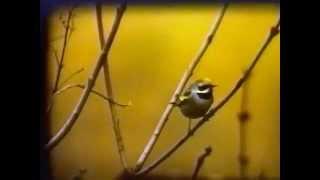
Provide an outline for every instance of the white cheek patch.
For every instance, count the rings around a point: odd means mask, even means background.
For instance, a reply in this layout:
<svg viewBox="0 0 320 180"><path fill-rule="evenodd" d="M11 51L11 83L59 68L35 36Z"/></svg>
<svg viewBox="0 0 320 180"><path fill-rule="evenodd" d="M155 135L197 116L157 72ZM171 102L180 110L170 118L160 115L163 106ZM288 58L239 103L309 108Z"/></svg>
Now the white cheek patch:
<svg viewBox="0 0 320 180"><path fill-rule="evenodd" d="M202 90L196 90L196 93L208 93L209 91L209 89L205 89L205 90L200 91Z"/></svg>

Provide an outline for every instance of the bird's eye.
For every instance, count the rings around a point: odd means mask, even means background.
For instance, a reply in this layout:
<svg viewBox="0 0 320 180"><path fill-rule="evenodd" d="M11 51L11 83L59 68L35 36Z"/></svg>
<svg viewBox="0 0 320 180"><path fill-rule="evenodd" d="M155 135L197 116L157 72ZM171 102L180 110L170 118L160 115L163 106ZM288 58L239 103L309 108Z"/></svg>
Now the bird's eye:
<svg viewBox="0 0 320 180"><path fill-rule="evenodd" d="M199 88L199 90L205 90L207 87L204 85L200 85Z"/></svg>

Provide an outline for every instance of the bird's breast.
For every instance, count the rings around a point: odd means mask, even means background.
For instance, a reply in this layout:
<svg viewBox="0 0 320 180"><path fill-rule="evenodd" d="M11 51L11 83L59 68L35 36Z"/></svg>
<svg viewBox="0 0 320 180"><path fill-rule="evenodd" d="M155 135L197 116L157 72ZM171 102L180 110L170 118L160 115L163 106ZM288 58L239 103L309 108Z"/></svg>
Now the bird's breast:
<svg viewBox="0 0 320 180"><path fill-rule="evenodd" d="M207 99L203 99L198 96L196 95L198 94L192 94L192 98L188 99L188 102L185 103L180 106L181 112L186 116L189 118L193 118L191 119L202 117L208 110L213 102L213 98Z"/></svg>

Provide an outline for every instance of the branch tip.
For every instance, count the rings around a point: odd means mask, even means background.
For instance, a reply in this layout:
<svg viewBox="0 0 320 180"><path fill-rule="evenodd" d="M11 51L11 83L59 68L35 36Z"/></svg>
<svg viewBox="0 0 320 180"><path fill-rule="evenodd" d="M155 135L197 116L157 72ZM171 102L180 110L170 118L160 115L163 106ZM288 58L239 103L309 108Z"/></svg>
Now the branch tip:
<svg viewBox="0 0 320 180"><path fill-rule="evenodd" d="M205 153L209 155L211 154L212 150L211 146L209 146L205 148Z"/></svg>
<svg viewBox="0 0 320 180"><path fill-rule="evenodd" d="M211 155L212 150L211 146L209 146L205 148L203 153L201 153L197 159L196 163L195 168L192 175L192 180L193 180L197 179L199 172L204 163L206 158Z"/></svg>

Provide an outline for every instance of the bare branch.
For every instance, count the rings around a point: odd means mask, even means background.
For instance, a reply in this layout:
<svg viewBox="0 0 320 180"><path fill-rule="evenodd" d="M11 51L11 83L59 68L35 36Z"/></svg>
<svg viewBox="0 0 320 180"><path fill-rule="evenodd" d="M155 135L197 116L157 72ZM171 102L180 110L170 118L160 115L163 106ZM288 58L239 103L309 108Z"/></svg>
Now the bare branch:
<svg viewBox="0 0 320 180"><path fill-rule="evenodd" d="M80 73L85 69L83 68L80 69L73 73L68 77L61 83L61 86L67 82L71 79L76 75ZM47 109L46 114L47 112L47 116L49 114L53 106L53 99L51 99L51 101L48 106ZM52 97L53 97L55 93L54 91ZM56 90L56 92L58 91L60 90Z"/></svg>
<svg viewBox="0 0 320 180"><path fill-rule="evenodd" d="M130 100L127 104L121 103L120 103L111 98L106 96L99 92L93 89L92 88L91 93L92 93L111 103L118 106L123 107L131 106L132 104ZM52 96L52 97L57 96L68 90L73 88L77 88L84 89L85 87L84 85L78 84L70 84L72 85L67 85L61 88L55 92ZM53 99L49 104L47 108L47 109L46 113L49 114L49 113L52 108L53 104Z"/></svg>
<svg viewBox="0 0 320 180"><path fill-rule="evenodd" d="M209 155L210 157L211 151L212 153L212 148L209 146L205 148L204 151L197 159L196 165L192 176L192 180L193 180L197 179L198 175L199 172L205 161L205 160Z"/></svg>
<svg viewBox="0 0 320 180"><path fill-rule="evenodd" d="M58 88L61 75L61 74L63 67L65 52L67 44L68 36L70 28L70 23L72 18L72 14L74 9L74 7L73 7L69 10L67 20L65 27L64 41L63 42L62 50L59 62L57 74L53 90L54 93Z"/></svg>
<svg viewBox="0 0 320 180"><path fill-rule="evenodd" d="M70 39L72 34L75 30L74 23L74 16L75 16L73 13L73 17L70 22L70 32L68 36L68 42Z"/></svg>
<svg viewBox="0 0 320 180"><path fill-rule="evenodd" d="M62 20L63 25L65 28L65 32L63 36L61 38L64 38L63 46L61 56L59 61L59 56L57 51L54 47L49 44L49 46L53 51L55 58L54 58L56 62L57 66L57 74L55 79L54 86L52 91L53 95L58 89L60 78L62 72L63 66L64 56L67 43L67 39L69 39L70 38L71 34L71 30L69 34L69 32L70 22L71 24L73 13L74 8L75 10L76 5L73 5L69 11L68 10L67 25L65 25L65 23L62 19L62 14L60 14L59 19L60 20ZM51 108L52 110L53 105L53 101L52 99L47 108L46 115L49 115ZM50 42L57 40L61 39L60 38L59 36L58 39L53 40ZM69 38L68 37L69 35Z"/></svg>
<svg viewBox="0 0 320 180"><path fill-rule="evenodd" d="M248 77L251 72L254 68L263 53L274 37L279 33L280 33L279 28L280 20L279 18L277 25L271 28L271 30L267 38L258 52L253 59L253 60L249 67L241 78L236 82L234 87L231 90L215 107L211 108L203 118L191 129L189 133L180 138L171 148L160 156L160 158L155 161L145 168L136 173L138 175L142 175L147 173L154 169L156 167L169 157L185 143L202 125L215 115L215 113L221 109L239 89Z"/></svg>
<svg viewBox="0 0 320 180"><path fill-rule="evenodd" d="M93 89L92 88L91 93L92 93L104 99L104 100L109 102L115 105L122 107L126 107L131 105L131 102L129 102L126 104L120 103L111 98L106 96L99 92ZM85 86L80 84L75 84L71 85L68 85L64 87L57 91L56 92L54 95L55 96L59 95L64 92L70 89L75 88L85 89Z"/></svg>
<svg viewBox="0 0 320 180"><path fill-rule="evenodd" d="M74 72L68 76L65 80L61 82L60 86L62 86L70 80L75 76L80 73L84 71L84 68L80 68L80 69Z"/></svg>
<svg viewBox="0 0 320 180"><path fill-rule="evenodd" d="M78 102L73 111L70 115L63 126L53 138L51 138L47 145L44 147L48 150L50 150L56 146L67 134L71 129L75 123L79 116L86 103L90 93L94 85L98 75L103 65L105 60L108 55L110 50L117 31L126 8L126 2L123 2L117 9L115 18L113 22L109 36L109 37L104 45L103 49L100 55L99 56L92 73L90 75L88 79L84 89L82 92L81 96L78 101Z"/></svg>
<svg viewBox="0 0 320 180"><path fill-rule="evenodd" d="M53 51L54 58L58 67L59 67L59 58L57 50L52 47L52 51Z"/></svg>
<svg viewBox="0 0 320 180"><path fill-rule="evenodd" d="M242 86L242 97L240 107L240 111L238 115L239 125L239 151L238 158L239 166L240 178L242 179L246 179L247 175L247 169L249 161L249 157L247 155L247 123L250 118L250 114L247 107L248 103L248 91L249 81L252 75L252 72L248 77L244 84Z"/></svg>
<svg viewBox="0 0 320 180"><path fill-rule="evenodd" d="M96 17L97 18L96 21L97 19L98 32L100 45L101 49L105 41L104 32L104 30L102 18L102 6L100 2L99 1L96 5Z"/></svg>
<svg viewBox="0 0 320 180"><path fill-rule="evenodd" d="M190 79L192 75L194 70L200 61L207 49L211 43L220 25L224 15L228 6L228 3L223 6L223 7L219 15L218 15L211 28L199 51L189 65L189 66L183 75L175 91L172 96L170 101L162 115L149 141L145 147L137 162L135 170L136 172L140 170L143 166L145 162L150 154L162 131L165 125L168 120L171 113L174 107L174 103L172 102L175 102L182 92L189 79Z"/></svg>
<svg viewBox="0 0 320 180"><path fill-rule="evenodd" d="M114 104L108 101L108 105L110 113L110 118L112 121L113 127L113 131L115 135L116 143L121 163L125 171L129 171L126 155L125 150L125 148L122 137L119 124L120 121L118 116L117 113L116 107L114 107ZM97 3L96 8L96 14L98 29L99 39L101 48L103 48L104 40L105 42L102 15L102 7L100 3ZM103 66L104 73L105 87L107 96L113 99L114 95L113 94L111 79L111 77L108 64L108 60L106 60Z"/></svg>

